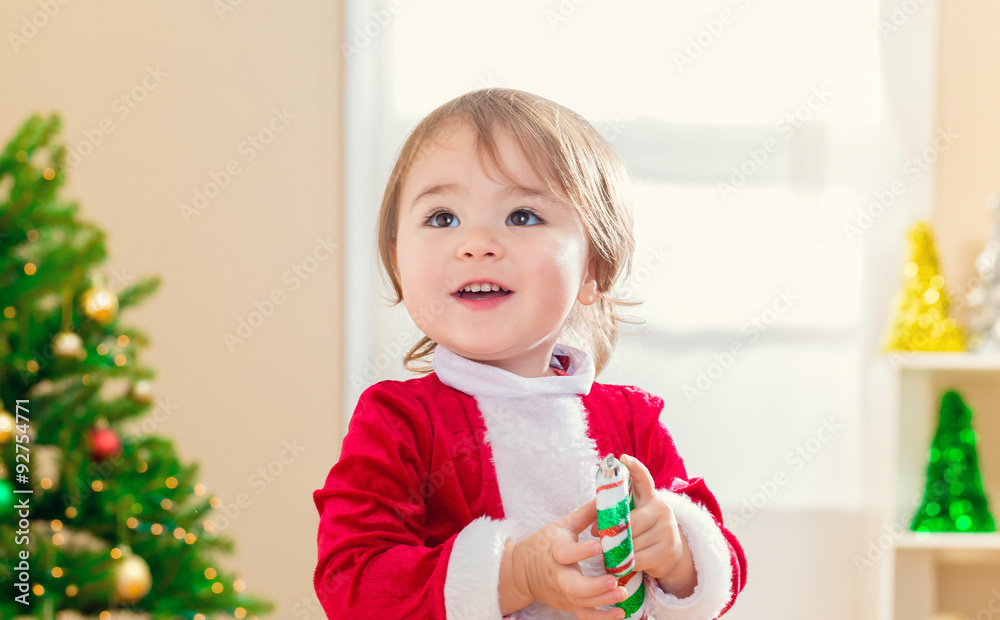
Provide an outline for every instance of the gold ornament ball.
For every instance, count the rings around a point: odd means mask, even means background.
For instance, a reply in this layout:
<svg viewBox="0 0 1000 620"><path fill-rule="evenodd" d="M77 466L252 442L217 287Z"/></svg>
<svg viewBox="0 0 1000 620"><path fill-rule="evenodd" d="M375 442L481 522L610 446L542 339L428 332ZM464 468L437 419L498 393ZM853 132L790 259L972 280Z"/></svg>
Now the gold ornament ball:
<svg viewBox="0 0 1000 620"><path fill-rule="evenodd" d="M140 600L150 591L152 583L150 570L146 562L139 556L128 552L120 561L115 572L115 585L116 593L120 599L126 602L136 602Z"/></svg>
<svg viewBox="0 0 1000 620"><path fill-rule="evenodd" d="M64 331L56 334L53 339L52 344L53 351L56 356L67 359L77 359L83 352L83 342L79 335L71 331Z"/></svg>
<svg viewBox="0 0 1000 620"><path fill-rule="evenodd" d="M5 444L9 442L13 434L15 423L14 417L0 405L0 444Z"/></svg>
<svg viewBox="0 0 1000 620"><path fill-rule="evenodd" d="M150 381L146 380L140 380L133 385L129 394L132 399L140 403L147 404L152 401L152 386Z"/></svg>
<svg viewBox="0 0 1000 620"><path fill-rule="evenodd" d="M104 325L109 323L116 317L118 310L118 301L114 292L101 285L96 285L85 292L82 296L81 301L84 313L90 318Z"/></svg>

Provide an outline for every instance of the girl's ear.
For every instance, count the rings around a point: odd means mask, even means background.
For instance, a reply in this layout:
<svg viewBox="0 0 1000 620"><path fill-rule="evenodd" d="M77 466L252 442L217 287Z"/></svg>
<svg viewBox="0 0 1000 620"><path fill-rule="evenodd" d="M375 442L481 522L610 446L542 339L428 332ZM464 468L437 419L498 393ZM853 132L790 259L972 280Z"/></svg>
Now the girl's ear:
<svg viewBox="0 0 1000 620"><path fill-rule="evenodd" d="M584 277L578 294L577 299L582 305L590 305L596 302L602 296L598 290L598 286L596 278L596 268L597 258L592 258L588 263L587 272Z"/></svg>

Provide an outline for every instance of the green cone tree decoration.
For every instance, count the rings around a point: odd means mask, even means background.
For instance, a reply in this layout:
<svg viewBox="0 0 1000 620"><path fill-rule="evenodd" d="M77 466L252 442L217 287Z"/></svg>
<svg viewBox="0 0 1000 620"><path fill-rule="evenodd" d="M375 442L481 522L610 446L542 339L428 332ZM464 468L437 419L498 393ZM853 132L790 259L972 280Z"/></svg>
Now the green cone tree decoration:
<svg viewBox="0 0 1000 620"><path fill-rule="evenodd" d="M176 408L169 400L157 399L151 382L154 370L138 361L148 340L142 332L120 322L121 313L154 293L161 281L119 274L106 278L96 268L105 258L105 237L101 228L77 218L78 205L58 198L58 190L64 179L66 150L55 142L61 119L36 115L27 120L0 154L0 537L0 618L54 618L65 609L91 619L119 609L157 620L198 619L225 616L249 619L273 609L271 603L244 592L245 585L218 565L216 554L233 552L233 544L212 521L212 508L222 504L197 481L197 465L180 463L171 441L152 434L161 420Z"/></svg>
<svg viewBox="0 0 1000 620"><path fill-rule="evenodd" d="M915 531L954 532L993 532L996 528L994 519L988 510L988 501L982 485L978 464L976 444L976 435L971 426L972 412L957 392L949 390L942 395L939 424L929 452L929 464L927 470L927 484L923 501L911 524L911 529Z"/></svg>

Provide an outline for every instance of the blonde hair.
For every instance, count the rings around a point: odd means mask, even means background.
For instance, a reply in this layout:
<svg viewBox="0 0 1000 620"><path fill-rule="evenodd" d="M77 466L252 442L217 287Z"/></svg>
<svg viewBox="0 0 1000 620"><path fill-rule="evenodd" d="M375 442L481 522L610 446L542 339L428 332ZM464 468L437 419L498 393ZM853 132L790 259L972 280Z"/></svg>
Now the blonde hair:
<svg viewBox="0 0 1000 620"><path fill-rule="evenodd" d="M620 160L591 124L571 110L547 99L515 89L489 88L467 93L437 108L417 124L401 147L385 189L378 218L377 235L380 266L394 292L393 306L403 301L398 271L391 257L396 238L399 202L408 171L430 145L441 128L453 119L470 122L477 134L476 145L481 163L484 151L498 170L509 177L500 160L494 135L497 127L509 132L535 170L546 171L545 180L550 190L569 199L580 216L589 240L590 256L596 259L596 276L599 299L590 306L575 303L560 333L560 341L588 351L593 357L597 374L606 365L617 341L620 323L641 323L619 314L619 307L639 304L612 296L612 289L620 276L629 274L634 246L628 175ZM436 343L425 335L404 355L404 367L421 374L432 371L425 360L434 350Z"/></svg>

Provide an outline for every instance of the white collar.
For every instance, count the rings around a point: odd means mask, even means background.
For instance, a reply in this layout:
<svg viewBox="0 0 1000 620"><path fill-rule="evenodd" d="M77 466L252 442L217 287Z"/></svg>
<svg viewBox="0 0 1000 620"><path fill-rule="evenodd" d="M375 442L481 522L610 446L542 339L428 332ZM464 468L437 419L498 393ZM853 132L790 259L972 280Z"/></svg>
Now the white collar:
<svg viewBox="0 0 1000 620"><path fill-rule="evenodd" d="M583 395L589 393L595 377L595 367L589 355L580 349L557 343L553 352L553 365L560 366L555 359L555 355L567 355L571 359L567 376L548 376L533 378L523 377L491 365L480 363L461 356L438 344L435 348L432 364L435 373L444 384L475 397L528 397L544 395Z"/></svg>

